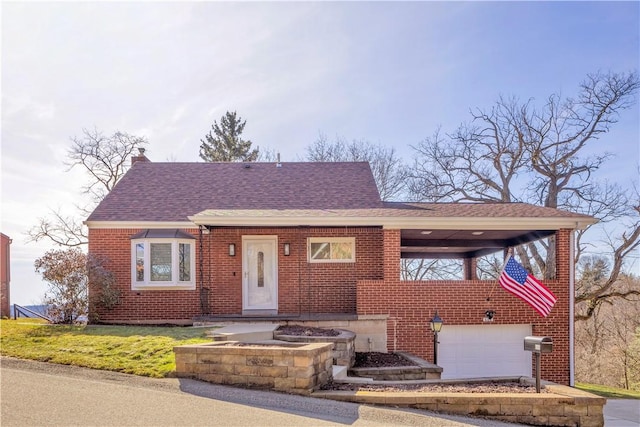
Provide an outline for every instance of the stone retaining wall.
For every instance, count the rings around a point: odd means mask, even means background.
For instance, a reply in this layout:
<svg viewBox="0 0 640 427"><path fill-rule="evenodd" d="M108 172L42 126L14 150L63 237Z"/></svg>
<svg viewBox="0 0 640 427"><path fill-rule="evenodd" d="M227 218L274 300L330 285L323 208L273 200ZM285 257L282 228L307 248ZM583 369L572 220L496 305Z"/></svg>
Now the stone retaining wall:
<svg viewBox="0 0 640 427"><path fill-rule="evenodd" d="M606 399L570 387L559 385L545 385L549 393L534 394L522 393L449 393L403 392L353 391L317 391L311 395L315 397L366 404L390 405L396 407L409 407L444 413L478 416L509 422L545 426L602 427L604 423L603 409Z"/></svg>
<svg viewBox="0 0 640 427"><path fill-rule="evenodd" d="M387 315L360 315L356 319L334 320L299 320L281 321L280 323L284 325L299 325L324 328L329 329L345 329L355 333L355 352L388 352L387 339Z"/></svg>
<svg viewBox="0 0 640 427"><path fill-rule="evenodd" d="M189 345L174 347L176 362L176 376L181 377L188 377L219 384L271 389L273 390L307 395L332 378L332 343L320 343L298 344L293 343L263 344L247 344L227 341L195 345Z"/></svg>
<svg viewBox="0 0 640 427"><path fill-rule="evenodd" d="M342 329L333 329L340 333L340 335L334 336L312 336L286 335L277 330L274 333L274 339L288 342L307 343L316 343L320 342L333 344L332 355L334 365L352 367L355 362L355 342L356 334L350 331Z"/></svg>
<svg viewBox="0 0 640 427"><path fill-rule="evenodd" d="M389 367L366 367L352 368L348 371L350 376L370 378L374 381L401 381L422 380L441 379L442 368L427 362L422 359L405 352L395 352L414 364L411 366Z"/></svg>

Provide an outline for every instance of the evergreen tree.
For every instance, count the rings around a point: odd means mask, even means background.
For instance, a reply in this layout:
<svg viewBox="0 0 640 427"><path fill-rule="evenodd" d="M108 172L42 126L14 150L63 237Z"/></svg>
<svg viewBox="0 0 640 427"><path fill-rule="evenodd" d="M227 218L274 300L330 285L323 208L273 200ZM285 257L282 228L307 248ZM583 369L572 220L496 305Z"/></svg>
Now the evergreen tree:
<svg viewBox="0 0 640 427"><path fill-rule="evenodd" d="M201 140L200 152L199 154L202 159L207 162L215 162L256 161L259 154L258 148L252 149L252 141L240 138L246 124L236 113L227 111L225 115L221 117L219 125L216 121L212 126L212 130L205 136L205 140Z"/></svg>

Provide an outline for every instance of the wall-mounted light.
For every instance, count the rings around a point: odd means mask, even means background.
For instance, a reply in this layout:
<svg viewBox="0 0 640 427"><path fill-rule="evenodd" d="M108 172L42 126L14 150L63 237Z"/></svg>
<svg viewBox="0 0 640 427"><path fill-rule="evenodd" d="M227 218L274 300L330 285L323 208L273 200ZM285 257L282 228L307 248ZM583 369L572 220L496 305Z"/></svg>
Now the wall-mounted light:
<svg viewBox="0 0 640 427"><path fill-rule="evenodd" d="M290 243L284 243L283 248L283 252L285 256L289 256L290 254Z"/></svg>
<svg viewBox="0 0 640 427"><path fill-rule="evenodd" d="M485 317L483 318L483 322L493 322L495 314L495 311L493 310L486 310L485 313Z"/></svg>
<svg viewBox="0 0 640 427"><path fill-rule="evenodd" d="M234 243L230 243L228 248L228 252L229 256L235 256L235 252L236 248Z"/></svg>

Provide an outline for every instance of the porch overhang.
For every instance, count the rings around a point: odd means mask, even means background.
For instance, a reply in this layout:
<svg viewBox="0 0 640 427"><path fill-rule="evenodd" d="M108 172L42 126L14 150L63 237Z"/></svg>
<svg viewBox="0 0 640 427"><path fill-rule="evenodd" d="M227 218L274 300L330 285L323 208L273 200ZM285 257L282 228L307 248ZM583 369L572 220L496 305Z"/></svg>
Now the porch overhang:
<svg viewBox="0 0 640 427"><path fill-rule="evenodd" d="M503 204L498 212L487 210L485 204L463 204L463 209L451 209L451 204L445 204L449 209L439 210L439 206L426 208L424 204L392 204L393 207L368 209L286 210L269 210L209 209L188 218L196 225L206 227L376 227L401 230L401 257L406 258L472 258L500 251L506 248L548 237L560 229L582 229L595 222L592 217L528 205L534 215L527 217L522 209L505 210Z"/></svg>

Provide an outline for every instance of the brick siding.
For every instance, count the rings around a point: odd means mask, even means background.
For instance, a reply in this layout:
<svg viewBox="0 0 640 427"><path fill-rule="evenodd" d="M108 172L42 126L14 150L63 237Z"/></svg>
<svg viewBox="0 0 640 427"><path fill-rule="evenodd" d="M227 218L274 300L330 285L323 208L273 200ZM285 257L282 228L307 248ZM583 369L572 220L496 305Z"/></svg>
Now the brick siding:
<svg viewBox="0 0 640 427"><path fill-rule="evenodd" d="M428 324L436 309L448 325L470 325L483 324L484 310L491 309L496 310L495 324L532 324L532 334L553 337L553 353L542 355L542 378L562 384L569 384L569 332L571 325L569 318L569 256L571 230L560 230L557 234L557 271L555 280L544 280L545 285L559 298L548 318L541 317L529 306L518 298L502 290L496 281L467 280L453 281L400 281L399 276L399 230L384 230L385 255L393 259L385 258L385 280L368 280L359 282L357 292L357 313L361 315L388 314L388 349L405 351L433 361L433 336Z"/></svg>
<svg viewBox="0 0 640 427"><path fill-rule="evenodd" d="M167 320L189 320L202 314L223 315L242 315L242 236L274 235L278 237L278 312L282 314L331 313L356 313L356 287L358 281L379 279L383 278L382 265L383 255L379 249L382 244L382 230L376 227L348 228L297 227L293 228L215 228L200 238L197 229L184 230L196 236L196 290L131 290L131 237L141 229L93 229L89 231L89 251L108 260L107 268L117 276L117 287L121 294L121 304L111 310L93 309L102 322L145 322ZM356 263L307 263L307 237L356 237ZM200 292L203 286L208 290L206 313L201 309ZM283 256L283 243L289 243L291 248L290 256ZM227 246L232 243L236 246L236 256L229 256Z"/></svg>
<svg viewBox="0 0 640 427"><path fill-rule="evenodd" d="M569 285L570 229L557 232L557 260L556 279L544 281L559 299L548 318L542 318L525 303L501 289L497 281L482 281L478 280L405 282L400 280L400 231L369 227L336 227L248 228L214 228L200 240L197 228L185 230L196 237L196 290L131 290L131 237L141 229L89 229L89 251L108 260L107 267L116 275L118 288L121 293L121 304L110 310L94 309L100 321L125 323L158 322L169 320L189 320L202 314L223 315L242 315L242 236L274 235L278 237L278 314L349 313L363 315L388 315L387 345L389 350L404 350L432 361L432 336L428 324L435 310L451 325L468 325L481 324L485 309L496 309L495 324L531 324L533 334L554 337L553 353L543 355L542 378L563 384L569 383ZM356 263L307 263L307 241L308 237L356 237ZM201 290L203 286L209 291L204 310L201 304ZM283 256L283 243L290 243L291 256ZM228 256L228 246L232 242L236 247L236 256Z"/></svg>

